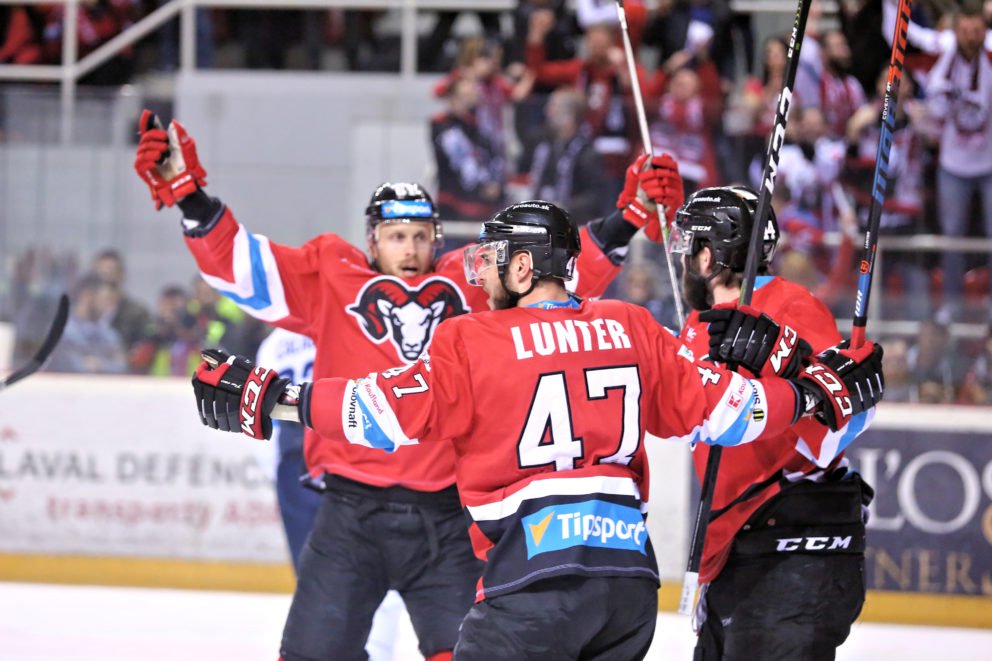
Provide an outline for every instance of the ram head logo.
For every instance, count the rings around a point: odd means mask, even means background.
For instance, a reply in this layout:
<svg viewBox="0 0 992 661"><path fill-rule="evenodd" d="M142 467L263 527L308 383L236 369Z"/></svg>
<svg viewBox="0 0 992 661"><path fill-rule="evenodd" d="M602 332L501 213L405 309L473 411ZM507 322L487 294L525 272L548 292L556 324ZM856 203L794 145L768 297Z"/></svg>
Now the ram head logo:
<svg viewBox="0 0 992 661"><path fill-rule="evenodd" d="M429 278L416 289L411 290L400 279L387 276L382 276L372 280L361 290L355 303L348 307L348 311L360 319L360 325L367 336L377 344L390 339L401 357L408 362L414 362L427 347L438 324L445 319L468 312L468 308L461 294L451 281L440 277Z"/></svg>

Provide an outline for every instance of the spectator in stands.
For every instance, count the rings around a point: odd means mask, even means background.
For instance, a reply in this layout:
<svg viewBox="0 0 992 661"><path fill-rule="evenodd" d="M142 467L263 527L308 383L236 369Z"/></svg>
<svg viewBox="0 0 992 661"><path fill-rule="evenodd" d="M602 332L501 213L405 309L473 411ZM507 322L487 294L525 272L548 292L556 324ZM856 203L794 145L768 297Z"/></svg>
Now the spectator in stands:
<svg viewBox="0 0 992 661"><path fill-rule="evenodd" d="M820 229L826 232L835 229L835 212L831 195L831 188L839 175L845 156L845 144L827 136L825 119L820 109L813 107L799 107L792 110L786 127L785 144L780 150L780 158L778 171L779 185L788 187L790 200L802 209L811 213L819 219ZM749 175L753 185L757 187L760 181L764 164L764 152L752 159Z"/></svg>
<svg viewBox="0 0 992 661"><path fill-rule="evenodd" d="M500 161L495 167L501 170L506 170L506 154L507 132L504 117L511 101L517 101L530 90L526 83L515 83L501 72L502 48L498 43L480 36L473 36L463 40L455 66L451 73L435 85L434 92L437 97L446 96L453 82L464 77L474 78L478 87L479 101L474 110L475 121L480 133L493 150L494 157Z"/></svg>
<svg viewBox="0 0 992 661"><path fill-rule="evenodd" d="M857 240L857 222L853 208L845 207L838 211L838 221L841 237L839 246L826 246L823 241L824 233L822 219L791 200L789 187L780 179L774 190L772 203L782 236L775 260L777 273L784 278L804 286L831 309L838 303L846 304L850 303L850 296L845 296L854 272L852 262ZM846 308L841 312L848 315L850 310Z"/></svg>
<svg viewBox="0 0 992 661"><path fill-rule="evenodd" d="M990 326L984 339L982 350L968 369L963 379L962 385L959 391L957 401L964 404L987 405L992 404L992 326ZM888 369L886 365L886 386L888 389ZM888 355L888 344L886 344L886 358Z"/></svg>
<svg viewBox="0 0 992 661"><path fill-rule="evenodd" d="M82 58L102 45L131 25L136 17L138 4L133 0L93 0L79 3L77 33L78 57ZM128 82L133 72L133 49L129 47L123 50L84 78L85 82L101 85L119 85ZM46 62L61 63L63 38L64 4L50 6L43 36L43 46Z"/></svg>
<svg viewBox="0 0 992 661"><path fill-rule="evenodd" d="M19 6L5 4L0 6L0 64L35 64L42 61L41 33L44 25L44 20L36 6Z"/></svg>
<svg viewBox="0 0 992 661"><path fill-rule="evenodd" d="M502 207L506 176L504 164L479 128L473 113L479 101L478 84L474 77L463 76L452 83L447 91L448 109L431 120L432 144L437 167L438 185L437 201L440 218L447 220L469 220L478 221L489 217Z"/></svg>
<svg viewBox="0 0 992 661"><path fill-rule="evenodd" d="M113 288L91 272L83 278L75 289L71 313L61 340L52 356L49 367L52 371L79 373L124 373L127 367L124 348L120 335L110 326L109 317L114 296Z"/></svg>
<svg viewBox="0 0 992 661"><path fill-rule="evenodd" d="M654 151L671 153L678 163L687 195L698 188L719 185L720 177L714 144L716 125L721 119L721 106L714 101L714 82L716 95L719 96L719 82L712 67L702 69L713 74L705 79L692 68L685 66L674 71L667 80L667 90L661 94L656 111L649 121L649 129ZM704 82L709 82L710 86L704 89Z"/></svg>
<svg viewBox="0 0 992 661"><path fill-rule="evenodd" d="M219 346L226 335L229 328L240 323L246 316L234 302L223 296L216 290L204 281L202 277L198 275L193 278L191 285L191 295L186 307L187 311L195 320L196 325L200 328L207 346ZM238 355L255 355L253 352Z"/></svg>
<svg viewBox="0 0 992 661"><path fill-rule="evenodd" d="M422 71L443 71L454 58L454 44L449 41L453 26L461 11L453 10L442 10L437 12L437 19L432 30L425 43L418 49L419 61L418 69ZM498 12L486 11L474 11L478 18L486 39L494 43L499 43L501 39L500 17Z"/></svg>
<svg viewBox="0 0 992 661"><path fill-rule="evenodd" d="M527 42L533 17L536 13L550 12L552 16L551 26L543 40L546 61L559 61L573 59L577 53L578 25L565 0L519 0L513 14L513 33L507 44L507 72L513 81L530 84L529 94L525 94L515 106L513 119L515 132L520 142L521 152L518 163L518 172L525 172L529 170L534 147L543 137L544 107L551 93L556 89L557 85L538 82L533 73L526 68Z"/></svg>
<svg viewBox="0 0 992 661"><path fill-rule="evenodd" d="M735 108L735 132L741 135L743 142L740 148L742 161L745 165L750 163L756 155L764 154L767 148L768 140L774 121L779 95L783 86L785 68L787 61L787 42L781 35L767 38L763 46L762 78L751 77L745 81ZM793 98L798 107L798 97Z"/></svg>
<svg viewBox="0 0 992 661"><path fill-rule="evenodd" d="M508 45L508 59L511 63L515 62L524 63L527 57L528 39L533 18L537 14L551 13L550 26L544 36L545 60L550 61L568 60L575 57L577 50L578 27L574 15L568 7L566 0L519 0L513 14L513 33ZM536 93L547 95L553 91L554 86L547 88L539 88Z"/></svg>
<svg viewBox="0 0 992 661"><path fill-rule="evenodd" d="M887 338L885 342L885 353L883 360L886 384L885 400L895 402L907 402L916 401L916 385L913 381L913 376L909 368L908 356L909 352L909 343L903 338Z"/></svg>
<svg viewBox="0 0 992 661"><path fill-rule="evenodd" d="M912 76L903 76L899 90L887 175L889 182L880 219L880 233L884 236L913 236L923 233L924 171L927 161L927 145L921 129L925 109L922 102L914 99L915 83ZM853 195L861 222L865 227L873 191L874 175L881 121L882 100L887 80L887 65L879 74L876 87L876 97L859 108L849 120L847 131L848 155L842 173L845 189ZM899 279L902 296L888 295L881 302L888 310L882 313L885 318L901 317L920 321L929 316L928 276L921 253L904 251L887 251L881 267L885 270L877 274L880 282L890 281L891 276Z"/></svg>
<svg viewBox="0 0 992 661"><path fill-rule="evenodd" d="M644 307L649 311L656 321L672 329L678 329L680 323L675 318L675 309L671 295L665 296L661 289L662 277L661 270L652 262L645 262L638 264L628 264L621 274L619 282L619 299Z"/></svg>
<svg viewBox="0 0 992 661"><path fill-rule="evenodd" d="M107 312L111 327L118 333L126 350L130 349L144 338L151 320L148 310L140 303L128 295L124 287L125 271L123 259L118 251L111 249L105 249L96 255L89 270L111 289L111 298L108 312Z"/></svg>
<svg viewBox="0 0 992 661"><path fill-rule="evenodd" d="M193 372L200 361L200 351L204 341L203 334L194 316L188 312L188 296L182 288L177 286L167 286L161 292L158 299L158 314L151 327L147 339L139 343L132 353L130 358L133 370L157 376L188 376Z"/></svg>
<svg viewBox="0 0 992 661"><path fill-rule="evenodd" d="M948 326L932 319L921 322L916 344L908 352L907 359L917 390L917 402L936 404L952 402L961 379L960 371Z"/></svg>
<svg viewBox="0 0 992 661"><path fill-rule="evenodd" d="M191 285L191 295L187 304L187 312L195 321L198 331L202 336L204 346L220 346L226 351L240 355L256 355L260 345L272 328L245 314L231 299L222 295L198 275L193 278Z"/></svg>
<svg viewBox="0 0 992 661"><path fill-rule="evenodd" d="M928 112L940 125L940 153L937 179L938 213L944 235L965 236L969 231L969 213L972 194L978 194L981 200L982 216L986 237L992 237L992 106L992 66L984 53L985 23L979 8L965 7L954 14L953 22L955 37L955 44L943 52L930 72L927 84ZM958 306L963 283L964 262L962 253L950 251L943 254L943 276L945 301L954 311Z"/></svg>
<svg viewBox="0 0 992 661"><path fill-rule="evenodd" d="M583 31L594 25L601 24L611 24L619 26L619 20L615 0L575 0L577 23ZM628 31L633 50L637 54L641 43L648 12L643 0L627 0L623 3L625 12Z"/></svg>
<svg viewBox="0 0 992 661"><path fill-rule="evenodd" d="M735 75L733 63L732 46L729 42L729 22L731 15L729 4L723 0L659 0L653 19L648 20L644 33L643 44L659 49L659 62L666 63L681 52L693 49L689 45L693 33L705 29L711 36L716 34L721 41L714 44L713 58L717 63L720 75L727 80L732 80ZM679 68L681 64L668 66L673 70Z"/></svg>
<svg viewBox="0 0 992 661"><path fill-rule="evenodd" d="M574 86L584 92L587 102L585 121L589 128L594 147L602 158L604 166L603 208L612 205L622 189L625 169L631 160L633 148L632 136L636 131L632 116L629 74L623 51L615 45L616 27L611 24L590 25L584 36L584 57L560 61L548 61L545 52L545 38L554 25L554 15L549 11L533 13L528 35L527 50L527 67L534 72L537 83Z"/></svg>
<svg viewBox="0 0 992 661"><path fill-rule="evenodd" d="M847 121L856 110L865 104L865 94L860 82L850 74L852 55L845 35L839 30L830 30L823 35L821 41L821 62L818 68L803 66L798 69L796 85L797 94L805 107L815 107L820 109L826 121L827 135L833 139L843 139L846 133Z"/></svg>
<svg viewBox="0 0 992 661"><path fill-rule="evenodd" d="M78 264L75 253L57 254L46 248L29 248L15 257L11 276L5 284L7 289L4 306L15 328L15 344L13 358L16 363L22 363L34 355L40 347L50 325L61 293L72 289L71 284L75 281Z"/></svg>
<svg viewBox="0 0 992 661"><path fill-rule="evenodd" d="M593 147L588 131L583 122L586 110L586 101L581 91L570 87L562 87L552 94L546 107L547 137L535 147L530 176L531 190L530 198L550 201L569 210L576 223L583 224L612 210L603 207L601 190L602 160Z"/></svg>

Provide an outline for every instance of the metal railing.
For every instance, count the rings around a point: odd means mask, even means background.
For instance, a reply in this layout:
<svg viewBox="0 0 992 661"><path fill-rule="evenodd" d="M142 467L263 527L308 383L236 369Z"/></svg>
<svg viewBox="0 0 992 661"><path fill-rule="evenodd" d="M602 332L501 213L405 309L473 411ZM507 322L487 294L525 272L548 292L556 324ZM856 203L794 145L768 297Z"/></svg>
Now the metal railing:
<svg viewBox="0 0 992 661"><path fill-rule="evenodd" d="M362 9L393 9L401 11L400 32L400 76L410 77L416 74L417 60L417 12L438 10L509 11L516 6L515 0L170 0L79 60L77 35L80 0L0 0L0 4L16 5L61 3L65 6L62 35L62 65L0 65L0 80L55 82L60 84L61 108L60 135L62 143L70 143L73 137L76 88L80 79L179 14L180 71L189 72L195 69L196 55L196 8L328 9L333 8ZM794 0L732 0L730 6L735 11L747 13L767 12L788 14L794 11ZM839 4L834 0L825 0L822 4L825 15L836 12Z"/></svg>

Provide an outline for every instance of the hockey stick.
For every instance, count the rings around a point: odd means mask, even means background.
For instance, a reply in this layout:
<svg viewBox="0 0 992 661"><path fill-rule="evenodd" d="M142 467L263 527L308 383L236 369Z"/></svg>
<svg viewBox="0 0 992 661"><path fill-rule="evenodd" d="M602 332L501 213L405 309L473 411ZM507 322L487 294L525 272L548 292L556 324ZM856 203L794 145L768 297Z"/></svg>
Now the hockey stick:
<svg viewBox="0 0 992 661"><path fill-rule="evenodd" d="M650 159L654 154L646 117L646 113L636 67L635 59L630 39L623 0L616 0L617 12L622 34L626 61L631 83L642 141ZM683 327L685 319L681 295L671 255L669 251L669 231L666 218L660 206L656 206L656 211L661 229L662 243L669 277L673 292L679 330Z"/></svg>
<svg viewBox="0 0 992 661"><path fill-rule="evenodd" d="M70 306L68 297L63 293L59 300L56 314L49 329L48 334L43 343L33 358L17 370L0 381L0 391L33 374L41 368L50 356L61 338L67 322Z"/></svg>
<svg viewBox="0 0 992 661"><path fill-rule="evenodd" d="M863 256L861 260L851 337L851 347L858 348L864 343L867 320L869 298L873 277L881 213L889 183L888 174L889 160L894 131L898 89L903 73L911 0L899 0L898 10L893 36L892 51L882 109L880 134L867 227L865 232Z"/></svg>
<svg viewBox="0 0 992 661"><path fill-rule="evenodd" d="M748 305L751 301L763 240L766 229L773 229L758 220L768 218L781 149L784 142L786 128L799 61L799 56L809 11L812 0L799 0L788 49L786 69L765 160L756 212L754 218L741 288L739 305ZM691 614L697 589L703 548L712 508L712 504L723 446L715 445L710 447L702 484L700 497L678 611L682 614Z"/></svg>

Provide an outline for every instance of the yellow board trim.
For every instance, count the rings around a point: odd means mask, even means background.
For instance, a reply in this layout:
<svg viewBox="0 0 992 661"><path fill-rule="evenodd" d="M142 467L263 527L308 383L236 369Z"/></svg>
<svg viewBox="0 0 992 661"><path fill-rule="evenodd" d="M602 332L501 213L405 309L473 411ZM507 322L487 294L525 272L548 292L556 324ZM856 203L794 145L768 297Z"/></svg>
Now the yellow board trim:
<svg viewBox="0 0 992 661"><path fill-rule="evenodd" d="M223 562L201 562L166 559L0 554L0 581L34 582L68 584L239 591L289 594L293 591L295 579L290 565ZM869 591L860 621L957 627L992 628L992 596L947 595L888 591ZM681 592L681 584L667 582L662 584L659 593L659 610L675 612Z"/></svg>
<svg viewBox="0 0 992 661"><path fill-rule="evenodd" d="M0 554L0 581L38 582L49 583L237 591L276 593L292 593L295 584L292 566L254 563L208 562L145 558L25 555Z"/></svg>

